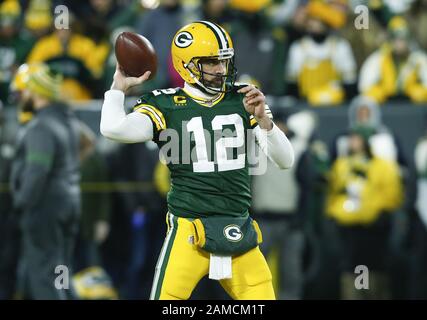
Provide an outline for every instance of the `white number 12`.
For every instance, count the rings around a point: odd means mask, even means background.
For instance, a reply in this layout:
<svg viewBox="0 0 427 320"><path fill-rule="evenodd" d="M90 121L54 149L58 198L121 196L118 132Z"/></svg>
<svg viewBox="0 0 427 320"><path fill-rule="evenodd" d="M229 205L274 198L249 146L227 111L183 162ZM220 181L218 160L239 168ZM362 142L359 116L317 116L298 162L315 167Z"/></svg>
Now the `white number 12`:
<svg viewBox="0 0 427 320"><path fill-rule="evenodd" d="M223 171L234 170L244 168L245 164L245 153L239 154L236 159L227 159L227 148L238 148L244 146L244 128L242 118L237 114L231 114L229 115L217 115L212 121L212 129L215 131L222 131L224 125L234 125L236 130L236 136L232 137L222 137L218 139L215 145L215 149L218 167L218 171ZM201 117L194 117L187 124L187 130L194 133L194 138L196 147L197 161L193 162L193 172L214 172L215 170L214 161L209 161L207 148L202 119Z"/></svg>

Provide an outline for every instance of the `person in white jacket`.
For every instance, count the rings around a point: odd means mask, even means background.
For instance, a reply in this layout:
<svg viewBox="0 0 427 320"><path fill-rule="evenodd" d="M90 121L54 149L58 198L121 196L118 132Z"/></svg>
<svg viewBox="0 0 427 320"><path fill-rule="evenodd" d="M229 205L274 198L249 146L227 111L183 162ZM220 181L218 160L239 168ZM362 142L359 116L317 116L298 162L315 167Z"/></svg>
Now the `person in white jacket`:
<svg viewBox="0 0 427 320"><path fill-rule="evenodd" d="M291 87L296 85L299 97L306 99L312 106L333 106L341 103L355 91L356 79L356 64L352 49L348 41L338 35L332 33L332 28L331 23L327 17L314 10L309 9L314 6L310 3L308 6L308 15L306 23L306 29L307 35L292 44L290 48L288 59L286 65L286 78Z"/></svg>

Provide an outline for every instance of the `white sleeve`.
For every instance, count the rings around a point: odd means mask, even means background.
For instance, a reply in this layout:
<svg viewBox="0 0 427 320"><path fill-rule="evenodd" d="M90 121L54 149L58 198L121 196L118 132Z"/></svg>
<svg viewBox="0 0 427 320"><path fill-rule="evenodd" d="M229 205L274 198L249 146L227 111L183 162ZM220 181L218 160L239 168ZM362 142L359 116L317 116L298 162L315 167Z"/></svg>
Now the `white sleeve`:
<svg viewBox="0 0 427 320"><path fill-rule="evenodd" d="M105 92L104 101L101 112L100 131L102 135L110 139L126 143L133 143L149 141L153 139L153 124L148 116L137 112L133 112L129 114L125 113L124 103L125 97L124 93L119 90L110 90Z"/></svg>
<svg viewBox="0 0 427 320"><path fill-rule="evenodd" d="M416 58L416 63L419 77L423 86L427 87L427 55L424 53L419 51L415 53L414 54Z"/></svg>
<svg viewBox="0 0 427 320"><path fill-rule="evenodd" d="M255 134L256 140L261 149L268 157L268 158L280 168L285 169L291 168L294 162L294 151L292 146L290 142L282 130L280 130L273 122L273 128L268 131L260 128L259 126L255 127Z"/></svg>
<svg viewBox="0 0 427 320"><path fill-rule="evenodd" d="M300 40L301 41L294 42L291 46L289 52L288 58L285 71L286 79L288 81L296 82L299 74L301 71L302 66L305 58L302 41Z"/></svg>
<svg viewBox="0 0 427 320"><path fill-rule="evenodd" d="M359 82L358 86L359 92L363 93L371 87L377 84L380 80L381 57L379 51L378 51L371 54L366 60L363 64L360 71Z"/></svg>
<svg viewBox="0 0 427 320"><path fill-rule="evenodd" d="M356 82L357 75L356 74L356 64L352 49L350 44L347 40L343 39L339 39L337 43L336 49L334 53L334 64L340 72L342 79L345 84L354 83Z"/></svg>
<svg viewBox="0 0 427 320"><path fill-rule="evenodd" d="M414 158L416 167L418 173L422 173L426 171L427 167L427 140L423 139L416 145Z"/></svg>
<svg viewBox="0 0 427 320"><path fill-rule="evenodd" d="M280 25L285 23L289 23L295 14L300 4L300 0L287 0L289 1L284 1L279 5L278 5L274 8L276 9L271 12L274 23Z"/></svg>

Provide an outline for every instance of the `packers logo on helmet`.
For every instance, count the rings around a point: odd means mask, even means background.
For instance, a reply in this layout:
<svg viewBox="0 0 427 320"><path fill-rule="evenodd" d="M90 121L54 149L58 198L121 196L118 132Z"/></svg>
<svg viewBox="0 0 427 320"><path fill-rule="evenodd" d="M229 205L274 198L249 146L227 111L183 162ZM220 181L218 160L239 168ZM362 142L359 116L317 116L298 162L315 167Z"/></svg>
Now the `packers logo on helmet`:
<svg viewBox="0 0 427 320"><path fill-rule="evenodd" d="M193 41L193 37L190 32L184 31L176 35L174 42L175 42L176 47L177 46L181 48L185 48L191 45Z"/></svg>
<svg viewBox="0 0 427 320"><path fill-rule="evenodd" d="M214 23L207 21L196 21L185 26L178 31L174 37L172 42L171 51L172 59L174 67L183 79L187 83L197 86L205 92L212 94L229 91L227 85L233 85L237 73L234 64L234 48L229 34L220 26ZM212 87L205 81L204 76L210 74L204 71L201 62L205 59L216 59L226 62L226 73L223 75L215 75L221 77L222 81L220 87Z"/></svg>

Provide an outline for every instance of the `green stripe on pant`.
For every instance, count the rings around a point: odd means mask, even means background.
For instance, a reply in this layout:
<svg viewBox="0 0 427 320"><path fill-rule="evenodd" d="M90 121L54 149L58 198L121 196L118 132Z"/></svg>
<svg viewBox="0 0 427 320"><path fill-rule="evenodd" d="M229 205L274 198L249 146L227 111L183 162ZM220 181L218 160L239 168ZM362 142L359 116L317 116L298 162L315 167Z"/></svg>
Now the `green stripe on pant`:
<svg viewBox="0 0 427 320"><path fill-rule="evenodd" d="M158 300L160 296L161 290L166 268L167 267L170 254L175 238L177 232L178 224L178 218L174 216L170 213L168 213L168 219L170 228L166 237L164 244L162 248L156 268L155 276L154 277L152 289L150 297L151 300Z"/></svg>

